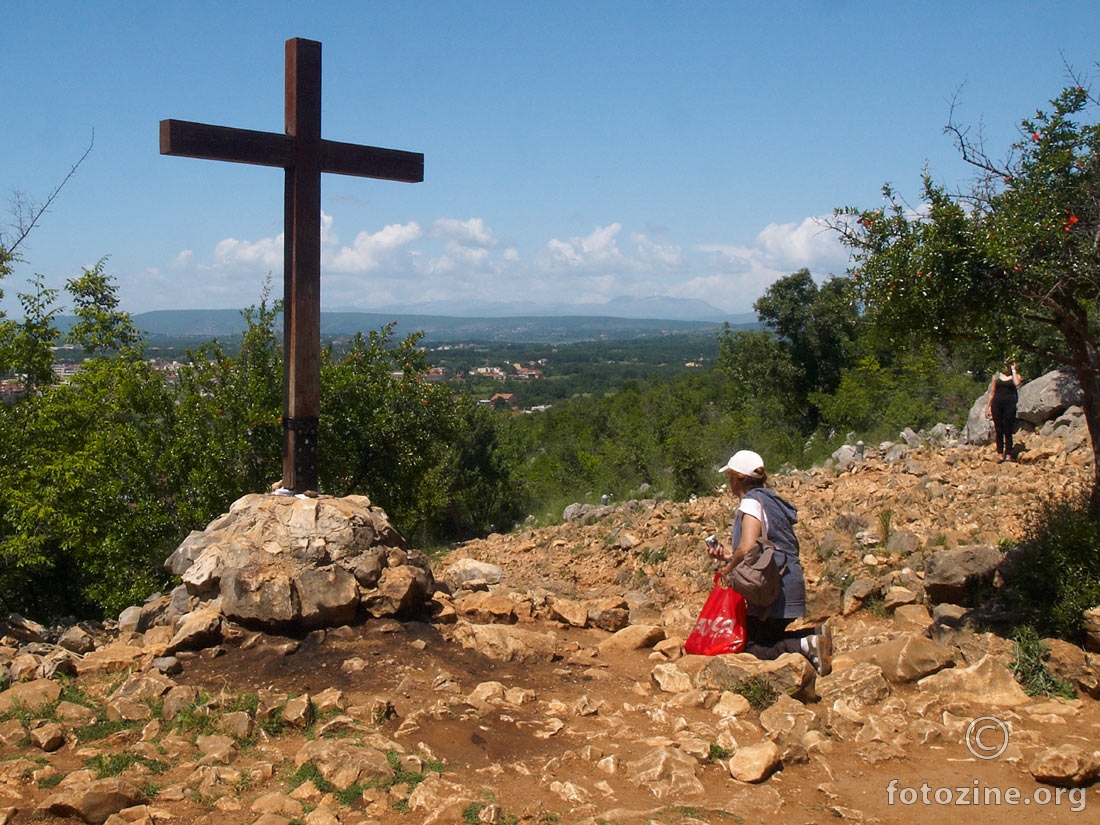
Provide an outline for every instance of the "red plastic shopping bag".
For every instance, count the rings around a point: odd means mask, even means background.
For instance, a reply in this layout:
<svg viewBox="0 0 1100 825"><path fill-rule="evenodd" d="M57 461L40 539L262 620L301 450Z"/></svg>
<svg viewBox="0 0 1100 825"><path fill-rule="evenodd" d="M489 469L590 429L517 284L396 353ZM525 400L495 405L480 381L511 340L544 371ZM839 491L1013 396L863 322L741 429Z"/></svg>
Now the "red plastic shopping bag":
<svg viewBox="0 0 1100 825"><path fill-rule="evenodd" d="M746 604L744 598L734 590L720 582L720 576L716 574L714 587L704 605L697 621L683 646L687 654L712 655L741 652L744 648L746 640Z"/></svg>

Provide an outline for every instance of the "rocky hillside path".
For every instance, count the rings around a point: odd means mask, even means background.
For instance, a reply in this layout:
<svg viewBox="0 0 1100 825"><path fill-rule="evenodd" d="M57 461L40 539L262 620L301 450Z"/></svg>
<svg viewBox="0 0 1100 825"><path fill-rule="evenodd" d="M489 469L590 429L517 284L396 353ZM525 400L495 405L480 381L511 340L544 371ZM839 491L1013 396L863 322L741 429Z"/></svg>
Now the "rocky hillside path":
<svg viewBox="0 0 1100 825"><path fill-rule="evenodd" d="M1079 687L1076 700L1028 697L1011 676L1012 643L967 624L962 612L934 605L925 588L924 563L932 554L1016 539L1037 502L1084 488L1092 474L1087 457L1053 439L1030 436L1019 464L995 464L988 448L915 448L889 458L874 455L847 472L822 469L774 477L773 486L800 509L799 535L816 611L835 628L835 672L822 678L797 654L764 664L749 656L685 657L681 647L711 583L702 537L727 528L731 501L725 494L703 496L685 504L641 500L593 510L564 525L497 535L456 548L432 565L446 589L435 593L430 617L377 619L286 636L227 624L218 644L165 657L172 629L97 633L93 650L71 655L10 622L0 652L14 684L0 695L0 825L53 821L153 825L364 825L368 823L724 823L925 822L940 815L973 823L1079 821L1100 804L1100 659L1072 645L1056 649L1051 663ZM976 739L972 725L989 720Z"/></svg>

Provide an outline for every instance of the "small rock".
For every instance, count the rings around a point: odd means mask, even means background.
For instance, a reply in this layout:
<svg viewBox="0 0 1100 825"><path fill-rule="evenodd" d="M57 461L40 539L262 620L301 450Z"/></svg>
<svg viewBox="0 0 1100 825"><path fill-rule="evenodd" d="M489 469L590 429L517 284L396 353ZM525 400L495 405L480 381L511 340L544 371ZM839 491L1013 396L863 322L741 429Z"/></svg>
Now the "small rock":
<svg viewBox="0 0 1100 825"><path fill-rule="evenodd" d="M770 741L765 741L738 749L730 760L729 770L732 777L742 782L757 783L767 778L780 765L780 753L777 745Z"/></svg>
<svg viewBox="0 0 1100 825"><path fill-rule="evenodd" d="M33 729L30 734L31 744L46 752L51 752L60 748L65 742L65 737L61 727L56 723L48 722Z"/></svg>
<svg viewBox="0 0 1100 825"><path fill-rule="evenodd" d="M631 625L618 631L601 642L598 649L601 657L612 657L620 653L650 648L665 638L665 633L662 627L649 625Z"/></svg>
<svg viewBox="0 0 1100 825"><path fill-rule="evenodd" d="M94 637L82 628L74 625L66 630L61 636L58 641L59 646L77 654L82 655L89 653L95 649L96 645Z"/></svg>
<svg viewBox="0 0 1100 825"><path fill-rule="evenodd" d="M1090 753L1071 743L1066 743L1054 748L1048 748L1037 756L1030 765L1030 772L1037 781L1065 787L1080 787L1090 783L1100 776L1100 754L1094 752Z"/></svg>

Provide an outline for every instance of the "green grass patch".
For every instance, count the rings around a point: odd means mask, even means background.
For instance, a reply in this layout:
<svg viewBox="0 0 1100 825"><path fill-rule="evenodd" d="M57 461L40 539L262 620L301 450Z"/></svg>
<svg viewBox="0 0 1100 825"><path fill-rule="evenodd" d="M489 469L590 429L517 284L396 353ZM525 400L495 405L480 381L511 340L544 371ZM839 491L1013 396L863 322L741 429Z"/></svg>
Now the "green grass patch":
<svg viewBox="0 0 1100 825"><path fill-rule="evenodd" d="M363 792L375 786L368 784L356 783L343 790L333 790L333 797L342 805L347 806L351 806L362 796Z"/></svg>
<svg viewBox="0 0 1100 825"><path fill-rule="evenodd" d="M172 721L172 728L175 732L182 733L186 732L198 735L210 735L215 733L220 714L215 712L205 703L196 702L181 709Z"/></svg>
<svg viewBox="0 0 1100 825"><path fill-rule="evenodd" d="M225 713L240 712L245 712L254 718L258 710L260 701L258 693L248 693L233 695L223 702L222 706Z"/></svg>
<svg viewBox="0 0 1100 825"><path fill-rule="evenodd" d="M710 742L709 753L707 761L712 764L719 760L729 758L732 754L732 752L721 746L716 742Z"/></svg>
<svg viewBox="0 0 1100 825"><path fill-rule="evenodd" d="M1077 692L1072 684L1053 675L1045 664L1050 650L1033 627L1025 626L1017 629L1013 636L1015 657L1012 666L1013 674L1028 695L1050 697L1054 696L1070 699L1076 698Z"/></svg>
<svg viewBox="0 0 1100 825"><path fill-rule="evenodd" d="M732 691L745 697L748 701L751 707L759 711L771 706L779 696L778 692L770 682L762 675L754 675L744 680L732 687Z"/></svg>
<svg viewBox="0 0 1100 825"><path fill-rule="evenodd" d="M650 564L659 564L663 562L667 559L667 550L664 546L657 548L646 548L641 551L640 556L643 563Z"/></svg>
<svg viewBox="0 0 1100 825"><path fill-rule="evenodd" d="M67 677L60 680L61 692L59 696L58 703L63 702L67 702L90 708L95 708L96 704L71 678Z"/></svg>
<svg viewBox="0 0 1100 825"><path fill-rule="evenodd" d="M885 599L880 595L873 595L866 599L863 606L870 613L877 618L887 618L888 614L885 604Z"/></svg>
<svg viewBox="0 0 1100 825"><path fill-rule="evenodd" d="M1031 627L1042 637L1054 637L1081 644L1085 641L1084 611L1100 603L1100 518L1090 512L1087 495L1077 499L1057 499L1043 503L1027 520L1024 538L1009 551L1001 570L1005 583L996 599L1012 618L1014 627Z"/></svg>
<svg viewBox="0 0 1100 825"><path fill-rule="evenodd" d="M154 774L160 774L166 772L169 767L168 763L158 760L151 760L129 752L120 752L122 753L102 754L85 760L84 765L95 773L97 779L101 779L118 776L133 765L139 764L143 765Z"/></svg>
<svg viewBox="0 0 1100 825"><path fill-rule="evenodd" d="M332 784L325 779L318 768L311 762L305 762L287 779L292 789L296 788L308 781L313 783L316 788L323 793L327 793L333 790Z"/></svg>
<svg viewBox="0 0 1100 825"><path fill-rule="evenodd" d="M99 718L95 722L76 730L78 739L83 743L101 740L123 731L138 729L144 724L140 721L122 720L109 721L104 718Z"/></svg>
<svg viewBox="0 0 1100 825"><path fill-rule="evenodd" d="M442 775L444 768L442 761L432 760L424 763L424 770L417 772L412 772L404 768L400 762L400 754L392 750L385 753L387 760L394 772L394 777L389 785L408 784L412 790L427 778L428 773L432 772Z"/></svg>
<svg viewBox="0 0 1100 825"><path fill-rule="evenodd" d="M38 781L38 787L41 789L49 789L58 786L67 774L63 772L59 772Z"/></svg>

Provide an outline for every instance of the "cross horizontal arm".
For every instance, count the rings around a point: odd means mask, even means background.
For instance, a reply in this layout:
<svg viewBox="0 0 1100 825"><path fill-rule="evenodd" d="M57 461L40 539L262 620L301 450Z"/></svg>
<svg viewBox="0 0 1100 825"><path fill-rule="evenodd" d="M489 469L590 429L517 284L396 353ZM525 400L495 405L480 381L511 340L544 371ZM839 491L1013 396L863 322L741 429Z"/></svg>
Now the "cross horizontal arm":
<svg viewBox="0 0 1100 825"><path fill-rule="evenodd" d="M327 140L323 140L321 170L323 172L403 182L422 182L424 178L424 155L419 153L379 148Z"/></svg>
<svg viewBox="0 0 1100 825"><path fill-rule="evenodd" d="M160 121L160 154L229 161L284 168L292 167L294 138L288 135L227 127L170 119ZM422 182L424 175L424 155L418 153L322 140L321 172L404 182Z"/></svg>
<svg viewBox="0 0 1100 825"><path fill-rule="evenodd" d="M266 166L286 168L291 164L293 139L288 135L227 127L170 119L160 121L160 153L164 155L179 156L246 163Z"/></svg>

